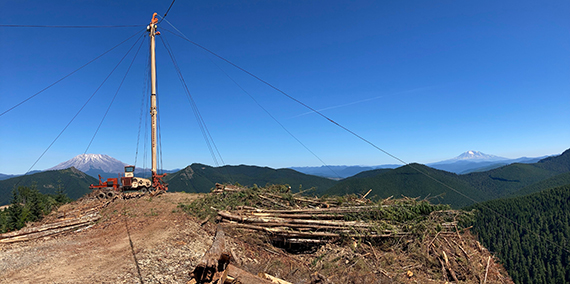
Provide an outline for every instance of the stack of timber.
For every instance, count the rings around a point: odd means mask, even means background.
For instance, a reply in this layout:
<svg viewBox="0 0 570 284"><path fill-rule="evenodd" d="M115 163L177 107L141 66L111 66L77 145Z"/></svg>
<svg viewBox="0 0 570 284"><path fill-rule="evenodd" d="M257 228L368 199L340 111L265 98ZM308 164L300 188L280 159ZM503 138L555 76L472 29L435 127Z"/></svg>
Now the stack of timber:
<svg viewBox="0 0 570 284"><path fill-rule="evenodd" d="M94 191L72 204L67 204L63 205L53 212L43 218L40 222L28 224L28 226L18 231L11 232L0 234L0 243L9 243L25 241L59 234L75 230L79 230L91 225L101 217L99 213L101 209L103 209L116 200L121 199L127 199L138 198L150 195L142 192L118 192L109 199L98 199L96 189Z"/></svg>
<svg viewBox="0 0 570 284"><path fill-rule="evenodd" d="M397 222L389 222L385 220L359 220L349 221L361 215L365 218L372 212L376 212L380 214L384 211L393 210L396 205L376 205L372 206L358 206L308 209L272 210L256 209L243 207L238 210L228 211L222 210L218 212L221 221L233 227L260 231L268 234L272 240L289 244L320 244L338 240L342 238L364 238L368 239L387 238L399 238L413 234L404 224ZM457 222L443 222L438 224L442 234L451 233ZM454 211L434 211L425 217L434 218L434 215L449 214L453 215Z"/></svg>
<svg viewBox="0 0 570 284"><path fill-rule="evenodd" d="M298 193L292 194L289 186L274 185L263 188L246 188L238 186L230 186L217 184L211 195L190 205L189 210L199 214L206 212L216 216L217 220L231 227L265 232L273 242L288 244L321 244L336 241L345 238L364 238L368 239L399 238L417 233L419 223L423 229L426 225L431 231L444 233L455 228L460 212L452 210L446 205L432 205L426 200L419 200L412 198L395 199L391 197L373 202L367 198L371 190L362 195L349 195L341 197L319 197L302 196ZM212 218L207 216L197 216L201 218Z"/></svg>
<svg viewBox="0 0 570 284"><path fill-rule="evenodd" d="M94 212L79 217L38 226L33 226L24 228L18 231L6 233L0 235L0 243L10 243L24 241L55 235L74 230L78 230L87 227L91 225L100 218L99 211Z"/></svg>
<svg viewBox="0 0 570 284"><path fill-rule="evenodd" d="M92 225L101 218L99 211L106 207L115 200L122 197L118 195L114 198L109 200L102 201L95 199L86 198L70 204L65 204L60 207L43 218L40 222L27 224L27 226L17 231L0 234L0 243L10 243L26 241L51 236L57 235L68 232L84 229Z"/></svg>

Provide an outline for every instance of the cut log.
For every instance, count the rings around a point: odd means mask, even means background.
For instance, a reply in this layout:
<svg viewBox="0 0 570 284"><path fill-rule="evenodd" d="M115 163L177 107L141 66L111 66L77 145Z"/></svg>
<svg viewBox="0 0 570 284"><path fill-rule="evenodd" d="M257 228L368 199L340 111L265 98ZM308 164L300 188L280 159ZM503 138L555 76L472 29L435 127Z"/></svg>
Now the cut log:
<svg viewBox="0 0 570 284"><path fill-rule="evenodd" d="M367 228L374 227L374 224L370 224L365 222L357 221L344 221L322 220L293 219L289 218L287 219L283 218L269 217L249 217L236 215L231 213L227 211L219 211L218 214L224 218L235 221L246 223L271 223L294 224L300 224L321 225L328 226L351 227L363 227Z"/></svg>
<svg viewBox="0 0 570 284"><path fill-rule="evenodd" d="M409 235L409 233L378 234L367 234L363 233L353 234L342 234L327 232L302 232L287 230L276 228L268 228L260 226L245 224L238 223L231 225L239 228L243 228L255 230L262 231L266 232L270 234L288 237L295 238L337 238L343 236L347 237L368 238L376 238L399 237Z"/></svg>
<svg viewBox="0 0 570 284"><path fill-rule="evenodd" d="M282 227L295 228L300 230L304 228L307 229L323 230L336 231L367 231L368 227L351 227L350 225L344 226L332 226L318 225L306 224L284 223L265 223L263 222L259 223L253 222L255 223L247 223L249 224L266 227ZM227 223L234 224L238 224L239 222L223 219L222 222ZM388 230L382 230L383 233L392 233L392 231Z"/></svg>
<svg viewBox="0 0 570 284"><path fill-rule="evenodd" d="M18 231L6 233L0 235L0 239L2 239L29 234L50 230L71 226L88 222L97 221L101 216L97 214L89 214L75 219L58 222L43 225L35 227L30 227L24 228Z"/></svg>
<svg viewBox="0 0 570 284"><path fill-rule="evenodd" d="M0 243L11 243L25 241L53 235L58 234L77 229L80 229L89 226L91 222L89 220L88 222L77 224L76 225L59 228L34 233L15 236L3 239L0 239Z"/></svg>
<svg viewBox="0 0 570 284"><path fill-rule="evenodd" d="M303 213L317 214L322 213L336 213L357 212L366 211L371 209L375 209L389 207L392 205L383 205L379 206L375 205L373 206L361 206L341 207L343 208L335 207L331 208L303 209L276 210L270 210L256 209L255 212L266 213L284 213L288 214ZM400 205L403 206L405 205Z"/></svg>
<svg viewBox="0 0 570 284"><path fill-rule="evenodd" d="M259 277L241 269L231 264L230 263L227 267L227 273L228 277L225 283L231 283L252 284L274 284L274 283L268 280ZM232 279L234 279L232 281L228 282L227 280L231 278Z"/></svg>
<svg viewBox="0 0 570 284"><path fill-rule="evenodd" d="M295 214L273 213L268 213L252 212L248 212L250 215L258 217L276 217L280 218L301 219L344 219L344 215L338 214Z"/></svg>
<svg viewBox="0 0 570 284"><path fill-rule="evenodd" d="M218 225L212 246L210 247L192 273L192 277L196 279L197 283L211 282L225 277L223 273L230 261L231 253L225 248L225 237L222 226Z"/></svg>

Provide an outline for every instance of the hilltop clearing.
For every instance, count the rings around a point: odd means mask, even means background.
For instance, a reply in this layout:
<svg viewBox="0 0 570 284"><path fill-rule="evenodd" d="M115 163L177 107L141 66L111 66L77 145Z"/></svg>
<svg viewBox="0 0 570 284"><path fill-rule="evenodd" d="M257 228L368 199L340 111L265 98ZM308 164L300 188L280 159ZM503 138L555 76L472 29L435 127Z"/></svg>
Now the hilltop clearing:
<svg viewBox="0 0 570 284"><path fill-rule="evenodd" d="M144 283L184 283L189 280L188 272L192 267L192 261L201 256L211 241L207 233L187 215L176 210L178 203L191 201L200 195L171 193L152 198L140 198L110 202L93 199L86 199L62 206L43 220L41 224L47 224L96 211L101 216L93 226L60 235L46 237L25 242L0 244L0 282L11 283L140 283L138 268Z"/></svg>
<svg viewBox="0 0 570 284"><path fill-rule="evenodd" d="M31 224L19 233L80 219L88 221L63 233L39 237L26 241L7 243L14 239L0 234L0 282L16 283L186 283L191 280L190 274L212 244L216 225L186 213L180 205L212 200L213 194L204 195L180 193L167 193L154 197L145 196L138 198L109 200L83 199L63 206L45 218L41 223ZM463 283L480 283L486 276L488 283L512 283L497 259L481 246L468 231L444 229L438 233L435 228L396 238L365 239L359 238L338 239L314 246L300 247L295 251L285 247L275 245L267 233L226 225L226 245L232 252L232 264L254 274L264 272L293 283L443 283L457 278ZM405 231L410 222L394 222ZM417 215L422 220L430 215L429 210ZM430 208L420 202L420 208ZM416 231L422 226L413 226Z"/></svg>

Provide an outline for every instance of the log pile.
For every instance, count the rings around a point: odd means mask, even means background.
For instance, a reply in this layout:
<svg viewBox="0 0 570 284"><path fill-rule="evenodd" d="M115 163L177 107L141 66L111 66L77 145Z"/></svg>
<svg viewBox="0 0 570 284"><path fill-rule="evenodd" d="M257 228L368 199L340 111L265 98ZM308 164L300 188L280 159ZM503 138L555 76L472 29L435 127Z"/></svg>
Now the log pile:
<svg viewBox="0 0 570 284"><path fill-rule="evenodd" d="M262 248L272 255L263 255L265 259L277 259L274 265L262 260L259 264L250 262L247 267L277 275L282 275L289 280L296 279L295 272L303 270L305 279L307 271L316 272L310 283L329 283L329 279L336 279L340 283L348 283L357 277L363 283L389 282L394 283L412 282L421 283L457 282L474 283L511 283L506 274L490 255L469 233L469 228L461 228L460 222L473 213L455 210L446 205L431 204L426 200L404 197L395 199L389 198L373 201L366 198L371 194L328 197L310 197L291 193L288 187L275 185L262 188L257 187L240 189L220 187L213 193L182 207L204 222L215 221L224 226L228 233L237 238L250 241L252 246L258 246L258 238L262 240L263 246L270 245L283 248L283 252L303 253L294 257L294 261L286 260L291 255ZM220 283L234 283L229 280L234 267L230 262L226 269L228 277ZM252 280L244 283L265 283ZM304 263L308 268L294 265ZM292 264L291 268L287 269L288 264Z"/></svg>
<svg viewBox="0 0 570 284"><path fill-rule="evenodd" d="M101 218L99 211L106 207L120 196L117 196L113 199L102 201L96 201L84 199L72 204L66 204L61 206L56 210L46 216L39 223L32 223L20 230L6 233L0 235L0 243L11 243L31 240L61 234L67 232L83 229L90 226L95 222Z"/></svg>
<svg viewBox="0 0 570 284"><path fill-rule="evenodd" d="M0 243L10 243L30 240L63 233L69 231L81 229L89 226L99 219L101 218L98 212L91 212L80 217L42 225L40 226L27 227L18 231L6 233L0 235Z"/></svg>
<svg viewBox="0 0 570 284"><path fill-rule="evenodd" d="M222 225L218 225L212 246L204 255L191 274L192 279L188 284L201 284L205 283L228 284L232 283L251 284L270 284L274 283L291 284L288 282L264 273L260 273L260 275L254 275L231 264L231 252L226 248L225 241L225 236Z"/></svg>
<svg viewBox="0 0 570 284"><path fill-rule="evenodd" d="M395 222L387 222L383 220L366 220L346 221L353 215L399 205L375 205L373 206L358 206L323 208L314 208L279 210L268 210L243 207L233 211L219 210L218 215L220 221L232 227L265 232L272 241L287 244L320 244L337 241L342 238L364 238L368 239L391 238L399 238L413 234L402 225ZM442 222L438 223L442 233L451 232L455 228L456 222ZM442 215L441 210L429 215Z"/></svg>
<svg viewBox="0 0 570 284"><path fill-rule="evenodd" d="M381 229L380 225L373 222L355 221L345 221L345 213L353 213L369 209L368 207L339 207L335 208L313 209L273 210L250 209L231 211L219 211L218 214L221 218L222 222L234 227L266 232L273 240L289 243L296 243L317 244L337 240L342 237L358 237L375 238L398 237L407 235L408 233L395 230Z"/></svg>
<svg viewBox="0 0 570 284"><path fill-rule="evenodd" d="M118 199L125 199L139 198L150 195L142 192L121 192L114 194L112 198L101 200L97 198L97 190L93 191L73 204L67 204L63 205L53 212L46 216L38 223L33 223L18 231L0 234L0 243L9 243L26 241L43 237L51 236L87 227L91 225L100 218L99 211Z"/></svg>
<svg viewBox="0 0 570 284"><path fill-rule="evenodd" d="M293 207L297 208L301 207L324 208L341 206L338 200L334 198L315 198L300 196L304 191L291 194L289 186L284 186L274 185L269 187L272 190L257 194L256 197L264 206L269 207L289 208ZM234 193L248 191L248 188L234 185L215 183L215 189L211 191L211 194L217 195L227 193L231 194ZM372 192L371 188L366 194L359 196L353 196L349 199L351 204L358 205L370 204L371 200L366 197Z"/></svg>
<svg viewBox="0 0 570 284"><path fill-rule="evenodd" d="M397 238L419 233L424 234L426 226L429 231L449 231L455 227L456 212L443 205L432 205L428 201L411 198L392 199L392 197L374 202L366 197L370 196L371 190L361 195L351 195L319 198L290 193L290 186L273 185L262 188L255 187L249 188L217 184L211 194L189 205L187 209L203 221L216 220L235 228L264 232L274 244L296 244L317 245L336 241L345 238L359 238L374 239Z"/></svg>

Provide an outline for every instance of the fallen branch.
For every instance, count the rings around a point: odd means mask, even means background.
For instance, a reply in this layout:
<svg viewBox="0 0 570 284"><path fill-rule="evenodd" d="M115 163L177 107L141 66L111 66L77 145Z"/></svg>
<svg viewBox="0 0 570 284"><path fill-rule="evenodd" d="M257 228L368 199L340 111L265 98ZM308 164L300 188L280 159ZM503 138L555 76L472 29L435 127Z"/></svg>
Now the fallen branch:
<svg viewBox="0 0 570 284"><path fill-rule="evenodd" d="M330 214L296 214L275 213L253 212L249 212L252 216L263 217L277 217L281 218L302 219L344 219L344 216L339 214L334 214L336 215Z"/></svg>
<svg viewBox="0 0 570 284"><path fill-rule="evenodd" d="M444 252L446 251L442 251L444 258L446 266L447 264L447 269L450 273L452 277L457 284L459 281L455 273L452 269L446 253Z"/></svg>
<svg viewBox="0 0 570 284"><path fill-rule="evenodd" d="M488 273L491 257L490 255L488 258L486 267L485 271L485 275L483 284L485 284L487 280Z"/></svg>
<svg viewBox="0 0 570 284"><path fill-rule="evenodd" d="M367 196L371 193L372 189L370 189L367 193L362 196L361 199L366 199Z"/></svg>

